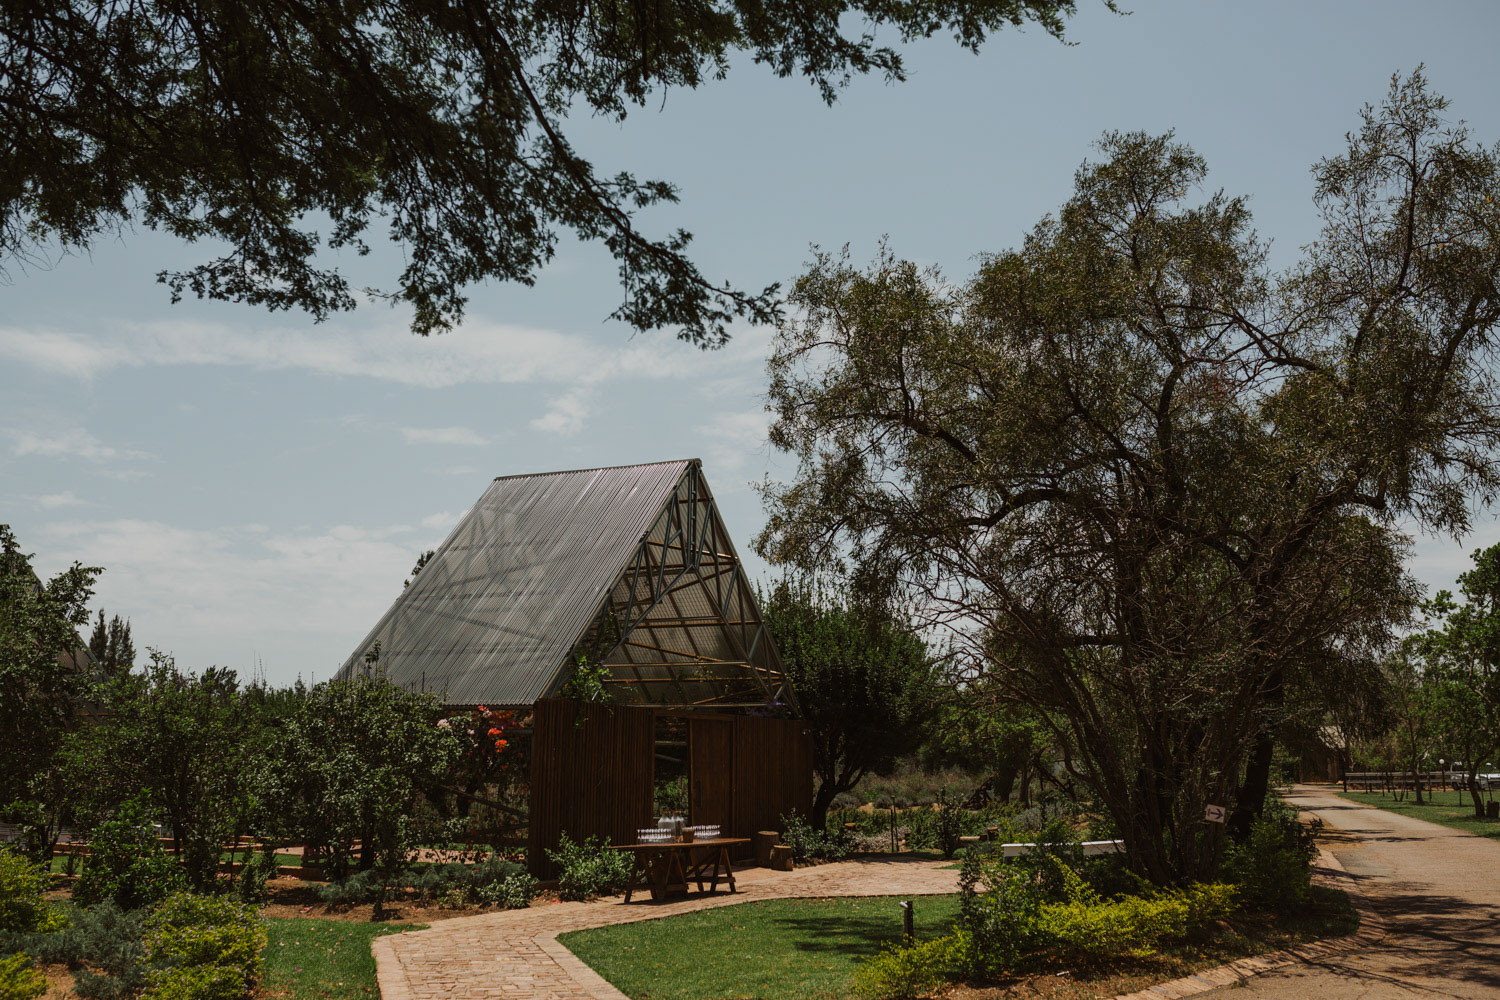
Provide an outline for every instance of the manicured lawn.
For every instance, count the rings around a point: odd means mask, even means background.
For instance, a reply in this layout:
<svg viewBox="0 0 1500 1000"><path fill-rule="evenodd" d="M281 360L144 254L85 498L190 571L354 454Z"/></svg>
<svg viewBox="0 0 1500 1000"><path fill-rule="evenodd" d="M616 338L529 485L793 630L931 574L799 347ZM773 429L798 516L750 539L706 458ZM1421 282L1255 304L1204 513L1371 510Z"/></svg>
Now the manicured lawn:
<svg viewBox="0 0 1500 1000"><path fill-rule="evenodd" d="M753 997L769 1000L845 995L855 963L900 939L901 913L896 896L841 899L802 899L755 902L560 935L560 942L634 1000ZM915 897L917 938L928 939L945 933L957 914L958 895Z"/></svg>
<svg viewBox="0 0 1500 1000"><path fill-rule="evenodd" d="M1465 791L1462 804L1457 804L1458 793L1449 790L1437 792L1435 802L1430 801L1418 806L1409 793L1404 801L1397 801L1393 797L1376 792L1358 792L1338 793L1345 799L1462 830L1492 839L1500 839L1500 820L1476 819L1471 800Z"/></svg>
<svg viewBox="0 0 1500 1000"><path fill-rule="evenodd" d="M378 997L374 960L370 951L371 940L381 935L422 928L419 924L398 926L350 921L301 918L267 918L268 942L265 952L265 976L257 992L258 998L290 998L294 1000L371 1000Z"/></svg>
<svg viewBox="0 0 1500 1000"><path fill-rule="evenodd" d="M830 1000L850 996L850 978L857 962L900 938L900 912L896 896L829 900L780 900L741 904L663 918L569 933L558 940L633 1000ZM1236 959L1321 937L1350 933L1358 927L1358 918L1344 893L1315 886L1312 906L1292 917L1247 916L1233 920L1207 939L1176 945L1149 959L1126 959L1089 968L1072 968L1064 977L1045 969L1020 989L1025 996L1053 1000L1087 1000L1137 990ZM957 913L957 895L916 897L917 937L922 941L945 933ZM963 995L982 1000L1008 995L1003 987L985 987Z"/></svg>

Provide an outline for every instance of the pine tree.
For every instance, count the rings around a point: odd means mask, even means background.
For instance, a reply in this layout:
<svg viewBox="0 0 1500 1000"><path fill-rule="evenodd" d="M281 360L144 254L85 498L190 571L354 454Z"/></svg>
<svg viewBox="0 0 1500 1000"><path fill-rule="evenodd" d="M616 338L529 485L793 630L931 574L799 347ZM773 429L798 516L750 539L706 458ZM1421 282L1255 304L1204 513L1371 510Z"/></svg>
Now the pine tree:
<svg viewBox="0 0 1500 1000"><path fill-rule="evenodd" d="M107 625L102 608L98 613L88 644L89 652L105 677L113 677L128 672L133 668L135 653L131 637L130 623L116 615L111 618Z"/></svg>

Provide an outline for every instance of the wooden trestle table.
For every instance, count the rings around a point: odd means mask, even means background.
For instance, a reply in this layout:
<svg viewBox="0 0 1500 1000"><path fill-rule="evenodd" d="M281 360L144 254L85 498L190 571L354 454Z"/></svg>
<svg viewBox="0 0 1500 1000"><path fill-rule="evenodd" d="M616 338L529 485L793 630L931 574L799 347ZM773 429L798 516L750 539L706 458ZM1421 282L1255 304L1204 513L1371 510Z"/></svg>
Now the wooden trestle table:
<svg viewBox="0 0 1500 1000"><path fill-rule="evenodd" d="M716 891L721 881L726 882L731 893L736 891L729 849L734 846L750 844L750 838L734 837L720 837L683 842L640 843L625 845L613 845L610 849L632 852L631 872L624 899L628 903L637 889L649 889L653 900L660 901L674 894L687 892L689 883L696 883L699 892Z"/></svg>

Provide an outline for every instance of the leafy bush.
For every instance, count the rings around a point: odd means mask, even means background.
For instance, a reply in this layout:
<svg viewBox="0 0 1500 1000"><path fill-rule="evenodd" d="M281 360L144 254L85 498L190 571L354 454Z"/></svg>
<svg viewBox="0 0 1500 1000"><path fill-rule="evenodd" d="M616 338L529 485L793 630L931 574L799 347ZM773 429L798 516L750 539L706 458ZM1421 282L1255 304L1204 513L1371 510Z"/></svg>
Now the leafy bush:
<svg viewBox="0 0 1500 1000"><path fill-rule="evenodd" d="M333 881L321 887L318 892L320 900L333 906L352 906L376 901L384 891L378 874L373 869L354 873L344 879Z"/></svg>
<svg viewBox="0 0 1500 1000"><path fill-rule="evenodd" d="M1245 898L1253 904L1278 912L1287 912L1305 904L1310 893L1311 853L1315 849L1298 824L1292 829L1272 818L1262 818L1254 823L1244 841L1230 846L1220 867L1220 876L1237 885Z"/></svg>
<svg viewBox="0 0 1500 1000"><path fill-rule="evenodd" d="M959 927L964 933L966 970L978 978L1016 970L1037 954L1051 954L1071 959L1102 956L1147 956L1162 942L1177 940L1232 912L1237 900L1236 886L1217 883L1158 893L1115 862L1108 866L1092 862L1084 864L1066 844L1040 844L1038 849L1011 861L980 851L966 852L961 865Z"/></svg>
<svg viewBox="0 0 1500 1000"><path fill-rule="evenodd" d="M51 933L0 935L0 950L24 950L42 963L66 965L74 970L75 988L80 995L95 1000L121 1000L134 995L144 983L146 972L141 911L125 912L110 901L90 908L72 908L64 927Z"/></svg>
<svg viewBox="0 0 1500 1000"><path fill-rule="evenodd" d="M791 850L794 859L800 861L815 859L834 861L842 860L852 854L854 844L840 826L836 832L820 831L811 826L797 813L781 816L782 840Z"/></svg>
<svg viewBox="0 0 1500 1000"><path fill-rule="evenodd" d="M517 909L529 906L537 891L537 880L523 871L505 877L499 881L491 883L479 889L479 897L482 902L497 905L506 909Z"/></svg>
<svg viewBox="0 0 1500 1000"><path fill-rule="evenodd" d="M239 873L235 888L236 894L241 901L248 904L259 904L265 902L268 897L267 882L278 874L279 864L274 853L263 851L254 854L245 862Z"/></svg>
<svg viewBox="0 0 1500 1000"><path fill-rule="evenodd" d="M111 818L99 824L93 834L83 871L73 890L73 900L89 905L109 900L128 910L153 904L185 886L185 877L174 858L162 851L153 828L154 817L145 804L143 794L122 803Z"/></svg>
<svg viewBox="0 0 1500 1000"><path fill-rule="evenodd" d="M387 899L392 891L410 889L417 898L439 901L453 908L477 902L495 902L499 897L501 884L512 883L506 898L516 899L516 890L530 878L520 864L492 856L480 864L444 863L427 865L392 878L373 870L355 873L347 878L324 886L318 893L321 900L334 906L353 906ZM534 894L534 879L527 900Z"/></svg>
<svg viewBox="0 0 1500 1000"><path fill-rule="evenodd" d="M1235 900L1234 887L1222 884L1197 885L1148 898L1129 896L1109 901L1087 898L1046 905L1041 910L1041 928L1051 949L1069 958L1129 955L1135 957L1150 956L1160 942L1180 940L1206 924L1231 913Z"/></svg>
<svg viewBox="0 0 1500 1000"><path fill-rule="evenodd" d="M960 799L946 788L940 791L936 805L936 825L937 847L945 859L952 859L958 847L961 834L961 813L959 809Z"/></svg>
<svg viewBox="0 0 1500 1000"><path fill-rule="evenodd" d="M46 992L48 984L46 978L31 967L31 959L25 954L18 953L5 957L0 957L0 1000L32 1000Z"/></svg>
<svg viewBox="0 0 1500 1000"><path fill-rule="evenodd" d="M50 864L58 834L58 827L49 820L48 812L42 803L32 800L16 800L0 809L0 820L16 827L16 837L8 846L13 850L20 853L33 863L45 866Z"/></svg>
<svg viewBox="0 0 1500 1000"><path fill-rule="evenodd" d="M206 897L180 893L167 898L146 918L144 940L147 962L155 967L215 966L235 970L240 976L242 992L246 992L260 979L263 968L262 953L267 941L266 932L256 909L219 897Z"/></svg>
<svg viewBox="0 0 1500 1000"><path fill-rule="evenodd" d="M585 900L605 895L612 895L624 890L629 880L632 862L625 852L608 850L607 841L601 846L593 836L580 843L563 834L557 849L547 851L548 858L559 866L559 897L564 900Z"/></svg>
<svg viewBox="0 0 1500 1000"><path fill-rule="evenodd" d="M1041 923L1042 893L1032 870L980 852L966 852L960 866L960 909L958 923L964 945L963 962L967 971L976 977L987 978L1016 967L1022 956L1036 949L1045 941Z"/></svg>
<svg viewBox="0 0 1500 1000"><path fill-rule="evenodd" d="M139 1000L239 1000L247 995L246 983L240 971L234 968L210 965L197 965L171 968L154 972L148 978L148 987Z"/></svg>
<svg viewBox="0 0 1500 1000"><path fill-rule="evenodd" d="M1105 899L1113 899L1128 895L1141 896L1148 895L1154 891L1154 886L1147 880L1130 869L1123 854L1089 856L1084 858L1075 870L1098 896Z"/></svg>
<svg viewBox="0 0 1500 1000"><path fill-rule="evenodd" d="M884 950L857 966L853 978L854 990L858 995L883 1000L911 1000L928 995L945 984L961 971L968 946L961 932L907 946L896 946Z"/></svg>
<svg viewBox="0 0 1500 1000"><path fill-rule="evenodd" d="M31 863L26 859L5 849L0 849L0 932L19 933L55 930L61 917L42 899L47 887L48 876L44 869Z"/></svg>

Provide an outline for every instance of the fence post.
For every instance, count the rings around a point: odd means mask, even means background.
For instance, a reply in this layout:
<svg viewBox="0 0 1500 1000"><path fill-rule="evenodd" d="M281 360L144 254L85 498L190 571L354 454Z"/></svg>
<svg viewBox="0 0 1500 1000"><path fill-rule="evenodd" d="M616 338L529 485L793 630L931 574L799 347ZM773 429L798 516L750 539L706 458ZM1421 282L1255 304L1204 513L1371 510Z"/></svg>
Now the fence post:
<svg viewBox="0 0 1500 1000"><path fill-rule="evenodd" d="M902 910L903 932L903 943L908 947L914 944L914 909L912 900L906 900L899 903Z"/></svg>

